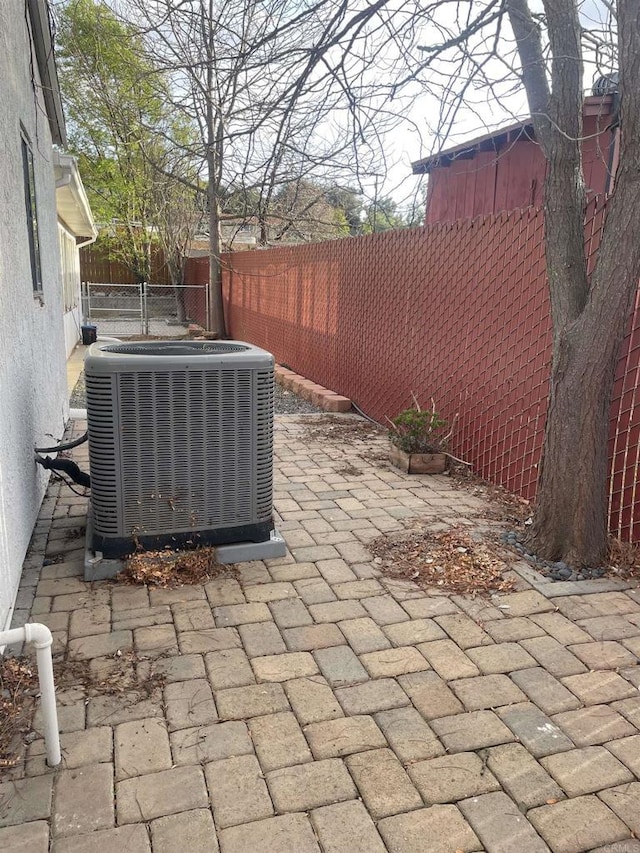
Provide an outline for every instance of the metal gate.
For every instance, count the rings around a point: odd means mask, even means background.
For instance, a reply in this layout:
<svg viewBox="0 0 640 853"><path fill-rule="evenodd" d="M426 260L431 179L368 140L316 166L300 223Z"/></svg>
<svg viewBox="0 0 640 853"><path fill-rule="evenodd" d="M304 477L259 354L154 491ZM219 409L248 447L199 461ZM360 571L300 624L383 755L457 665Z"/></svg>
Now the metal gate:
<svg viewBox="0 0 640 853"><path fill-rule="evenodd" d="M105 336L128 337L136 336L181 337L186 334L188 324L195 322L205 327L208 314L208 288L204 285L164 285L145 283L134 284L82 282L82 301L84 322L98 326L98 335Z"/></svg>

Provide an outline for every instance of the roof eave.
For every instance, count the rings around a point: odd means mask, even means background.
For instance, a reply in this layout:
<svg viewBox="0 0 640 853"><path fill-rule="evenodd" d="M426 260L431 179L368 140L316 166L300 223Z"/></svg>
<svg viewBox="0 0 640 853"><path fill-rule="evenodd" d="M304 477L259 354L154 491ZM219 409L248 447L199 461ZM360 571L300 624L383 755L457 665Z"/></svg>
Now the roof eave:
<svg viewBox="0 0 640 853"><path fill-rule="evenodd" d="M501 128L482 136L441 151L436 154L412 163L413 174L428 174L435 166L448 166L456 160L472 159L478 151L488 151L499 152L505 145L509 145L521 139L531 140L535 139L533 127L529 121L523 121Z"/></svg>
<svg viewBox="0 0 640 853"><path fill-rule="evenodd" d="M85 238L92 241L97 238L98 232L80 174L74 157L54 151L53 159L56 176L56 194L58 201L58 212L61 219L76 238Z"/></svg>

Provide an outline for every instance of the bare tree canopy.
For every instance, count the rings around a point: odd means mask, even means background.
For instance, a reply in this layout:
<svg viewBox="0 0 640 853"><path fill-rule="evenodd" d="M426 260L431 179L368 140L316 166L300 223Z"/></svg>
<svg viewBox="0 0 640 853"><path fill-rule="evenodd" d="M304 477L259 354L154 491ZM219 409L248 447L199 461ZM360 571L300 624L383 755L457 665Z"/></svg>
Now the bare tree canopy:
<svg viewBox="0 0 640 853"><path fill-rule="evenodd" d="M236 4L202 0L125 0L120 13L135 23L149 55L172 83L169 93L173 110L197 129L197 143L184 152L200 161L206 177L210 251L211 329L224 332L220 282L221 223L224 218L223 199L231 186L252 202L247 213L260 221L261 244L268 243L268 220L279 217L283 223L278 239L302 230L287 219L286 207L309 213L313 209L322 228L315 228L316 236L339 236L339 223L332 221L326 198L302 205L297 204L304 187L354 184L361 190L360 178L384 170L384 136L399 120L398 112L388 108L390 85L381 86L371 62L378 50L391 48L392 65L401 59L391 33L394 16L416 8L413 3L355 3L318 0L293 3L289 0L249 0Z"/></svg>

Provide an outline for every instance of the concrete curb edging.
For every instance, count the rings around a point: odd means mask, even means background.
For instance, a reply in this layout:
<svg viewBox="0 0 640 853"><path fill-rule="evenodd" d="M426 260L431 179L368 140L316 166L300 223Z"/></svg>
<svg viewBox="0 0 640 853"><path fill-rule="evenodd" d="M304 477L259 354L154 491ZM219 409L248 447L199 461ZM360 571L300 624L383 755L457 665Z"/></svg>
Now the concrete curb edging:
<svg viewBox="0 0 640 853"><path fill-rule="evenodd" d="M632 583L612 578L602 578L579 581L552 581L524 562L519 562L510 566L524 581L528 583L538 592L548 598L552 598L564 596L617 591L632 588Z"/></svg>
<svg viewBox="0 0 640 853"><path fill-rule="evenodd" d="M286 389L298 394L304 399L308 401L327 412L344 413L351 411L353 402L348 398L335 393L281 365L275 364L275 380Z"/></svg>

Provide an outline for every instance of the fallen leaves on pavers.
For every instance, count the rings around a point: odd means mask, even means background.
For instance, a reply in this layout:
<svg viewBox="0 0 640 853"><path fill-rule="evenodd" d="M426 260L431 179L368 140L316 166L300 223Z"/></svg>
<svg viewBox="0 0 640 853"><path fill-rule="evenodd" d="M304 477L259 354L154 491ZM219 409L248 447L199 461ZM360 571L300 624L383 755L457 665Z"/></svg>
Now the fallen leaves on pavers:
<svg viewBox="0 0 640 853"><path fill-rule="evenodd" d="M35 704L34 699L38 692L38 682L35 664L27 659L7 657L0 657L0 771L13 767L22 760L24 749L23 734L28 731Z"/></svg>
<svg viewBox="0 0 640 853"><path fill-rule="evenodd" d="M235 570L230 566L217 563L215 557L215 549L210 546L197 549L185 550L141 551L126 560L123 571L118 574L117 580L124 583L154 586L165 588L199 584L223 574L234 576Z"/></svg>
<svg viewBox="0 0 640 853"><path fill-rule="evenodd" d="M90 699L100 701L97 697L110 697L120 710L145 700L160 701L167 678L164 672L172 659L160 654L151 660L140 657L133 649L90 660L70 659L60 654L54 655L53 664L59 719L63 719L71 703L88 703ZM17 770L19 778L22 772L28 746L43 735L37 722L37 700L39 689L36 661L30 658L0 658L0 783L8 773L10 779Z"/></svg>
<svg viewBox="0 0 640 853"><path fill-rule="evenodd" d="M308 441L330 441L351 443L356 442L366 443L374 439L378 439L386 434L387 430L375 423L352 415L340 417L328 415L310 417L297 421L305 427L303 438Z"/></svg>
<svg viewBox="0 0 640 853"><path fill-rule="evenodd" d="M388 434L388 430L376 423L353 415L340 416L324 415L297 421L305 427L302 437L304 441L316 441L347 445L346 454L350 461L354 456L372 464L386 463L386 467L390 467L389 454L385 440ZM363 475L363 471L349 461L344 465L336 469L336 472L348 477Z"/></svg>
<svg viewBox="0 0 640 853"><path fill-rule="evenodd" d="M412 581L425 588L433 588L458 594L479 595L509 591L514 588L514 579L503 576L509 567L496 554L489 543L474 541L467 532L459 528L452 528L446 531L434 533L424 532L379 537L367 546L374 556L375 562L387 575Z"/></svg>
<svg viewBox="0 0 640 853"><path fill-rule="evenodd" d="M98 660L99 666L88 660L66 660L58 656L54 656L54 681L59 696L77 692L78 698L105 695L124 695L134 691L138 701L152 696L163 687L166 680L163 674L155 670L161 666L159 660L143 661L148 667L143 676L137 669L138 659L135 652L131 651ZM15 768L19 770L25 759L27 746L41 735L33 729L39 691L36 662L30 658L0 657L0 782L5 773L11 773ZM63 702L59 706L59 714L64 707Z"/></svg>
<svg viewBox="0 0 640 853"><path fill-rule="evenodd" d="M59 689L79 688L84 690L86 696L109 695L117 695L133 690L138 691L145 696L151 696L157 688L163 688L166 678L155 670L158 660L162 660L162 656L153 661L140 658L135 650L128 650L91 661L56 657L54 661L54 680ZM145 667L144 678L137 666L142 663Z"/></svg>

